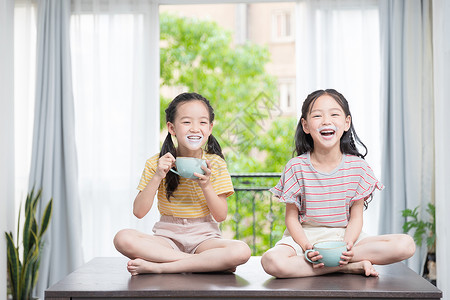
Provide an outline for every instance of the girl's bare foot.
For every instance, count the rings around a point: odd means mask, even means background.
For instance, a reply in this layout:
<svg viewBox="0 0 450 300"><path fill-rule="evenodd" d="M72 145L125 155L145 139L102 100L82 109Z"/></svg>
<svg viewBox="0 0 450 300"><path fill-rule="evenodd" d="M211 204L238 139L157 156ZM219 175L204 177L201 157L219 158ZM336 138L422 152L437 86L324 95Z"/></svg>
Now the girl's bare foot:
<svg viewBox="0 0 450 300"><path fill-rule="evenodd" d="M151 262L138 258L137 259L131 260L129 261L127 265L127 269L131 274L132 275L136 275L146 273L161 273L161 271L159 267L159 265L160 264Z"/></svg>
<svg viewBox="0 0 450 300"><path fill-rule="evenodd" d="M359 262L351 263L347 264L343 269L342 272L346 273L357 274L361 274L366 276L370 276L377 277L379 274L375 269L370 261L365 260Z"/></svg>

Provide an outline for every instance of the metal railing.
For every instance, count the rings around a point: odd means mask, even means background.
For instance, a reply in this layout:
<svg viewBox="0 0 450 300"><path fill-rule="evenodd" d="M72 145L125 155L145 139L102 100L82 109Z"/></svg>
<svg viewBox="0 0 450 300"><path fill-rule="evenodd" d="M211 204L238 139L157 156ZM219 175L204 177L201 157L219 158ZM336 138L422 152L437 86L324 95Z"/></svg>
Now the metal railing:
<svg viewBox="0 0 450 300"><path fill-rule="evenodd" d="M222 230L235 233L233 238L242 240L248 243L252 250L252 255L260 255L273 246L275 242L281 238L284 230L284 210L285 206L273 200L272 194L269 190L277 183L281 175L280 173L245 173L240 174L231 174L234 187L235 193L229 200L229 217L227 221L222 224Z"/></svg>

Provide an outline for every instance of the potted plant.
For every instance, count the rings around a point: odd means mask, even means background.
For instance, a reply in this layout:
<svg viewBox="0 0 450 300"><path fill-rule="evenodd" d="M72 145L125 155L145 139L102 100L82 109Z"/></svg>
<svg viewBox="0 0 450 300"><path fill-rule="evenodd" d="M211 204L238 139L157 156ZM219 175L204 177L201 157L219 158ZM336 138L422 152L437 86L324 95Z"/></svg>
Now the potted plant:
<svg viewBox="0 0 450 300"><path fill-rule="evenodd" d="M429 216L428 220L420 219L418 211L419 207L418 206L412 210L410 209L406 209L402 211L402 216L407 218L403 225L403 229L404 233L408 233L410 230L415 229L413 236L415 243L420 247L426 237L427 249L427 258L425 263L424 272L423 276L435 285L436 285L435 245L436 239L436 232L435 207L433 203L428 203L428 206L426 210L428 212Z"/></svg>
<svg viewBox="0 0 450 300"><path fill-rule="evenodd" d="M7 243L8 276L9 280L10 293L14 300L32 299L32 291L37 281L40 262L41 252L43 245L42 238L48 227L52 212L52 199L47 203L39 225L36 219L36 213L37 205L41 197L41 189L35 196L34 189L27 195L25 206L25 219L23 224L22 239L23 246L20 250L19 238L20 226L20 208L19 211L17 233L17 239L15 244L12 232L5 232ZM22 254L22 259L20 259L20 254Z"/></svg>

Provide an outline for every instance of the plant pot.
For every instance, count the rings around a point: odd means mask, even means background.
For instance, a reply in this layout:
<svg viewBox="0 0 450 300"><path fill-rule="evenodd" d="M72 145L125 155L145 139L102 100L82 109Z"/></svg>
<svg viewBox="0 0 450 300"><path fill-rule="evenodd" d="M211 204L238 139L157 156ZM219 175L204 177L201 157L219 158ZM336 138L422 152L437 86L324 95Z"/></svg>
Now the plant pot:
<svg viewBox="0 0 450 300"><path fill-rule="evenodd" d="M435 282L437 281L436 274L436 257L435 253L428 253L427 256L424 267L423 277L436 286L437 283Z"/></svg>

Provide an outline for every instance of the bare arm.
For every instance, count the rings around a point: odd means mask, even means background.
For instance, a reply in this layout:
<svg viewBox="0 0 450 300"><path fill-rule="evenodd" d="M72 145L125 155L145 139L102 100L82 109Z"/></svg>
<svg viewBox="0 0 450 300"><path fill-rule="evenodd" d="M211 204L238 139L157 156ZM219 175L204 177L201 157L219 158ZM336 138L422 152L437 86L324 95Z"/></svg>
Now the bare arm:
<svg viewBox="0 0 450 300"><path fill-rule="evenodd" d="M144 217L148 213L151 208L153 204L155 195L160 183L162 179L155 175L152 178L144 189L145 190L139 192L134 201L133 208L133 212L136 217L140 219Z"/></svg>
<svg viewBox="0 0 450 300"><path fill-rule="evenodd" d="M199 185L202 190L206 200L207 205L212 215L217 222L221 222L225 220L227 216L228 210L227 199L225 194L217 195L214 189L210 180L211 171L210 166L211 168L209 161L207 161L207 167L202 166L202 168L205 172L205 174L193 173L200 179L196 179Z"/></svg>
<svg viewBox="0 0 450 300"><path fill-rule="evenodd" d="M349 222L345 231L344 237L344 241L351 245L352 246L358 238L361 232L363 224L363 217L364 199L362 199L353 203L353 204L350 209L350 217Z"/></svg>
<svg viewBox="0 0 450 300"><path fill-rule="evenodd" d="M352 259L354 255L352 249L356 240L357 240L361 232L363 224L363 218L364 198L353 203L350 209L350 218L344 234L344 240L347 244L347 251L342 254L340 264L343 265L348 264Z"/></svg>
<svg viewBox="0 0 450 300"><path fill-rule="evenodd" d="M308 239L300 222L299 221L298 210L295 204L288 203L286 206L286 217L285 215L286 222L286 226L289 232L296 243L300 245L304 252L307 250L313 249L313 246ZM322 258L318 251L314 251L309 253L308 252L308 256L312 261L316 261ZM313 264L313 268L320 268L324 267L324 263L316 263L318 264Z"/></svg>
<svg viewBox="0 0 450 300"><path fill-rule="evenodd" d="M298 210L295 204L287 203L286 206L285 218L286 226L290 234L296 243L300 245L304 251L308 249L312 249L312 246L307 238L302 226L299 221L299 217Z"/></svg>
<svg viewBox="0 0 450 300"><path fill-rule="evenodd" d="M157 168L155 173L146 186L143 190L139 192L134 201L133 208L133 212L136 217L140 219L144 217L148 213L151 208L153 204L154 198L161 182L166 175L169 171L175 161L175 159L172 154L167 153L159 159L158 162Z"/></svg>
<svg viewBox="0 0 450 300"><path fill-rule="evenodd" d="M227 199L225 195L226 194L216 195L215 192L212 187L207 187L203 189L202 189L206 199L207 205L211 213L211 214L217 222L221 222L225 221L227 216L228 210Z"/></svg>

